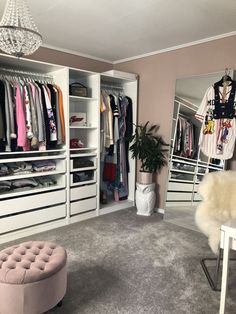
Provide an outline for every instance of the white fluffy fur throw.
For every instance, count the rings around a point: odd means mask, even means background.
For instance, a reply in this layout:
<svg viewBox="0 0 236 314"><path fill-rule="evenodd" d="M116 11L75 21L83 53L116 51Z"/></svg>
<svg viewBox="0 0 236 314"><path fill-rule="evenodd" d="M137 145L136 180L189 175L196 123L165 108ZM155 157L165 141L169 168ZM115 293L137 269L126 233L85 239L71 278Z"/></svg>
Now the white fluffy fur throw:
<svg viewBox="0 0 236 314"><path fill-rule="evenodd" d="M232 219L236 219L236 171L230 171L218 171L210 173L205 175L203 181L199 185L198 192L201 196L203 200L200 203L197 208L195 218L196 223L200 230L208 237L208 241L211 248L214 253L217 254L220 240L220 228L222 224Z"/></svg>

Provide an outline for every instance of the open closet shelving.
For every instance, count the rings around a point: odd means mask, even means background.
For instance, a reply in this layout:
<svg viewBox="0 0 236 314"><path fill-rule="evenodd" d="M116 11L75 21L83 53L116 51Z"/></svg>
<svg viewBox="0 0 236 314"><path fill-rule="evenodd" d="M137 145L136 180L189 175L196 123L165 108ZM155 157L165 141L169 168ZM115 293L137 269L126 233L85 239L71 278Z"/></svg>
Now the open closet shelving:
<svg viewBox="0 0 236 314"><path fill-rule="evenodd" d="M70 124L69 129L70 140L74 138L79 140L82 144L84 146L80 148L70 149L70 216L74 216L86 212L96 212L98 215L99 205L99 200L98 195L99 187L97 181L99 171L98 167L99 127L99 94L100 78L99 74L93 72L83 71L75 69L69 69L69 84L76 83L80 83L87 87L87 97L69 95L69 117L75 113L84 114L86 118L85 125L76 125ZM89 166L85 166L87 162Z"/></svg>
<svg viewBox="0 0 236 314"><path fill-rule="evenodd" d="M117 71L112 70L112 71L105 72L101 74L101 90L106 90L109 92L113 92L117 94L117 95L122 94L131 98L133 103L132 108L133 123L135 124L137 121L137 92L138 84L137 75L133 74ZM136 173L135 169L136 165L135 164L135 160L131 158L131 154L129 151L129 164L130 170L128 174L128 196L127 200L117 202L113 200L109 200L107 204L100 204L100 213L108 213L115 210L119 210L134 205L135 195L135 173ZM102 174L100 174L100 179L102 178ZM100 128L100 132L104 132L101 130Z"/></svg>
<svg viewBox="0 0 236 314"><path fill-rule="evenodd" d="M0 193L0 243L8 241L35 233L47 230L89 218L129 206L134 205L135 179L135 162L131 159L129 178L129 199L125 201L107 204L105 208L100 205L99 198L100 172L100 85L105 84L122 87L126 95L131 97L133 101L133 121L136 122L137 95L137 79L135 75L126 74L122 77L119 72L119 77L108 74L103 74L35 61L27 59L20 59L0 54L0 74L7 70L19 75L24 72L37 78L49 77L61 88L63 95L66 137L65 145L44 151L0 152L0 163L5 164L13 162L32 162L38 160L53 160L56 165L56 169L40 173L36 172L0 177L0 182L7 180L15 180L21 178L52 177L56 183L50 186L11 190L7 192ZM81 97L70 95L68 85L74 82L80 82L88 88L88 97ZM86 117L86 125L73 125L70 119L72 113L83 113ZM71 149L70 140L75 138L79 139L83 146ZM82 163L89 160L90 164Z"/></svg>
<svg viewBox="0 0 236 314"><path fill-rule="evenodd" d="M226 167L224 162L222 162L218 165L210 163L210 158L205 157L198 149L198 151L195 159L187 158L174 154L174 145L177 134L177 123L178 119L181 115L192 122L196 127L196 138L199 139L201 124L198 120L195 119L195 114L197 110L197 106L177 96L176 95L174 103L174 110L172 124L171 145L169 167L169 172L167 192L166 202L166 206L195 206L201 199L197 192L198 185L203 178L205 174L209 172L222 170Z"/></svg>

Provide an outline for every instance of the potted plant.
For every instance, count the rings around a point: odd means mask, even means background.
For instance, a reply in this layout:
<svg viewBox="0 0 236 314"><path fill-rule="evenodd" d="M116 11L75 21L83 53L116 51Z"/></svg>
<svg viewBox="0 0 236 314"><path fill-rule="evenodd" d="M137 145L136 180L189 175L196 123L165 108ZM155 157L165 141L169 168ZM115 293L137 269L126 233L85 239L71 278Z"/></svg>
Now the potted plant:
<svg viewBox="0 0 236 314"><path fill-rule="evenodd" d="M167 163L167 157L169 149L169 145L163 140L162 136L158 135L157 132L159 129L159 125L149 125L149 121L142 125L136 125L134 134L131 136L130 141L131 145L129 149L132 153L132 157L140 161L139 179L137 184L136 197L136 205L138 210L138 214L145 215L150 215L154 208L156 199L155 188L155 183L152 183L153 179L153 173L159 172Z"/></svg>
<svg viewBox="0 0 236 314"><path fill-rule="evenodd" d="M141 175L140 183L148 184L152 182L152 174L160 171L167 163L167 154L169 150L167 147L169 146L157 132L159 129L159 125L154 124L154 125L149 126L149 121L142 125L135 125L135 133L131 136L130 141L131 145L129 149L132 153L132 157L140 161L140 171Z"/></svg>

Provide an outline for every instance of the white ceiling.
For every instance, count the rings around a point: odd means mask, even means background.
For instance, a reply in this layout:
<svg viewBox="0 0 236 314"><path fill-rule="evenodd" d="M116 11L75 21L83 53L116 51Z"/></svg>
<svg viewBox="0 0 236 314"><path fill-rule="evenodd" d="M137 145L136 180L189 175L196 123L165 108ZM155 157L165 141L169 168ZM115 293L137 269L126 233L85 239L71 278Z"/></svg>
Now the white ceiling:
<svg viewBox="0 0 236 314"><path fill-rule="evenodd" d="M154 52L173 47L220 36L236 31L236 0L113 0L56 0L52 1L44 0L27 0L30 10L39 29L43 36L44 44L60 49L67 50L112 62ZM2 16L6 0L0 0L0 16Z"/></svg>

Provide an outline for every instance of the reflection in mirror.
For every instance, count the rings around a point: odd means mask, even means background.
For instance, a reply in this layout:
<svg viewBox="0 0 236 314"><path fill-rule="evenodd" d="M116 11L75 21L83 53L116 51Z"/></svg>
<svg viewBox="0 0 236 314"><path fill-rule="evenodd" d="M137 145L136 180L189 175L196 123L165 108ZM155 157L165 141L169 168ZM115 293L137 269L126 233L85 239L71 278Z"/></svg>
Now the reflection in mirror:
<svg viewBox="0 0 236 314"><path fill-rule="evenodd" d="M175 96L173 110L170 157L169 164L169 174L167 188L165 214L164 219L172 223L194 230L198 230L195 224L194 217L197 205L201 199L197 192L199 183L203 178L206 173L225 169L225 162L222 160L210 158L204 155L199 148L199 140L201 128L203 123L196 119L195 115L201 103L207 89L215 83L219 81L225 75L225 71L215 73L187 78L177 79L176 84ZM233 77L232 71L228 74Z"/></svg>

